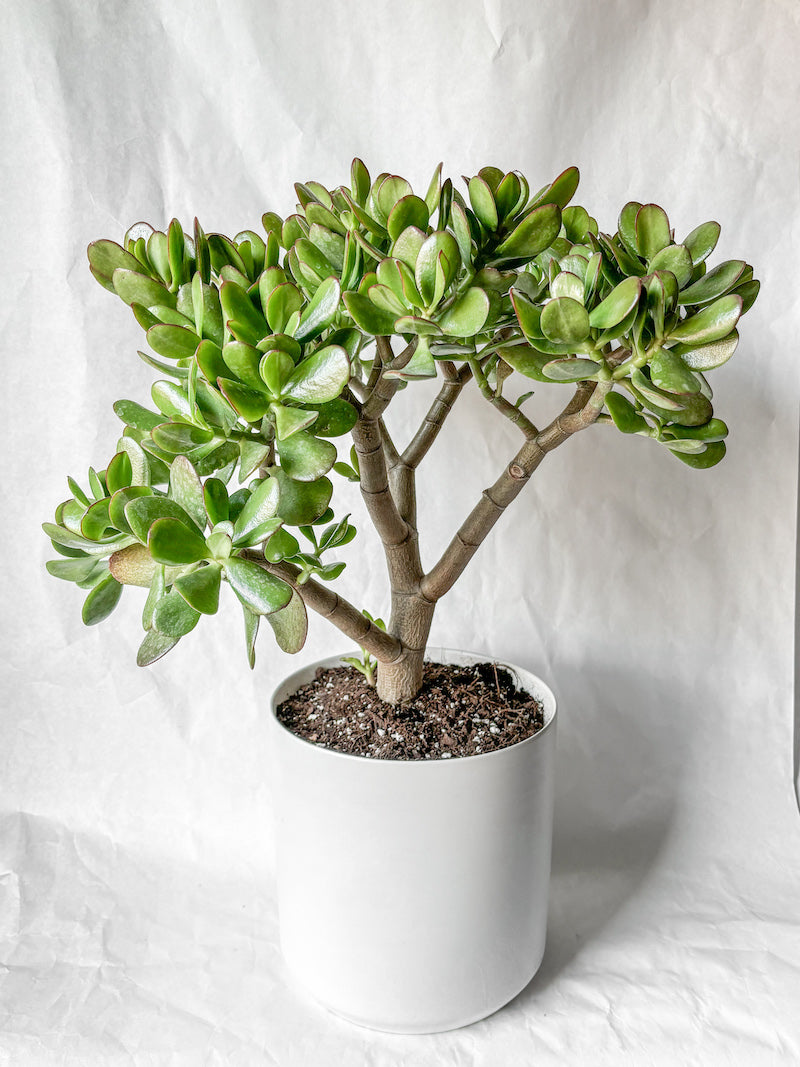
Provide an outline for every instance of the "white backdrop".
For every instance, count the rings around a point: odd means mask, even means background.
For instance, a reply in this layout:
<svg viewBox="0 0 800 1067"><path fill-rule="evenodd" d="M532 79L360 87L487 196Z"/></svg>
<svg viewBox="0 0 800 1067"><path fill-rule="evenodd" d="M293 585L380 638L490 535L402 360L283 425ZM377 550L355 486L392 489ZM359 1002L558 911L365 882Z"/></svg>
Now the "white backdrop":
<svg viewBox="0 0 800 1067"><path fill-rule="evenodd" d="M2 707L0 722L0 1065L153 1065L458 1064L800 1064L800 825L792 787L793 570L797 471L800 9L796 2L503 0L315 3L33 0L2 4L2 199L6 278L2 301L4 392ZM717 413L732 427L727 459L711 472L691 471L654 445L597 426L552 455L438 611L431 643L477 650L526 665L551 681L562 704L551 916L545 964L529 988L505 1011L464 1031L427 1038L397 1038L354 1029L320 1010L287 980L276 944L265 714L268 691L297 662L261 639L255 673L246 670L238 609L231 603L149 671L135 667L141 599L131 590L110 622L88 630L80 622L80 593L43 572L50 549L38 526L66 494L64 477L106 463L120 427L110 407L119 396L146 401L152 376L134 354L142 335L128 311L89 277L84 248L95 237L119 238L134 220L200 219L206 231L257 228L263 210L293 211L293 180L345 181L356 153L377 173L389 169L424 187L439 159L454 178L488 163L523 170L537 188L573 162L584 174L578 197L609 231L627 199L663 203L679 235L712 216L722 224L721 258L748 258L764 285L733 362L713 375ZM447 484L447 507L423 500L420 519L429 562L515 449L515 436L472 396L464 397L429 459L422 485ZM342 591L378 613L386 607L377 546L366 533L347 548ZM340 634L313 620L304 661L342 649ZM408 390L393 425L402 439L425 407L425 387Z"/></svg>

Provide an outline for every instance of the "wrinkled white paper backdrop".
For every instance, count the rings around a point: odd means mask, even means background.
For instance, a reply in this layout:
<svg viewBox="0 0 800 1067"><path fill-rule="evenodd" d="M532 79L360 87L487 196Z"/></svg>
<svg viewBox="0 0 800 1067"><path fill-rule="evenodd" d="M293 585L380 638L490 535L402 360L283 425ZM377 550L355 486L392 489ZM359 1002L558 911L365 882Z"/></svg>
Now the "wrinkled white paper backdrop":
<svg viewBox="0 0 800 1067"><path fill-rule="evenodd" d="M792 629L796 464L800 115L800 7L792 0L742 2L519 0L312 3L32 0L3 6L2 62L3 352L3 564L0 875L0 1065L392 1065L800 1063L800 825L792 788ZM551 680L562 702L550 938L541 974L507 1010L467 1030L428 1038L396 1038L354 1029L323 1012L288 982L277 950L265 729L267 693L295 662L262 639L255 673L246 669L238 610L232 602L150 671L135 668L141 598L129 590L113 622L85 630L77 590L44 574L49 548L38 526L66 494L64 476L106 463L119 430L110 403L121 395L146 400L152 375L134 355L142 335L128 312L89 277L84 250L91 238L120 236L134 220L200 219L207 231L257 227L263 210L293 211L293 180L346 181L353 154L424 186L440 158L454 178L490 162L525 171L537 187L573 162L584 172L578 199L610 230L628 198L664 203L680 236L711 216L722 222L721 257L750 259L764 285L734 361L713 375L718 414L732 426L728 458L712 472L693 472L650 443L596 427L551 456L438 613L431 642L481 651L524 664ZM422 500L421 517L428 562L515 449L512 430L468 396L431 454L422 485L447 484L447 506ZM367 533L347 548L342 592L381 612L386 599L376 542ZM426 388L409 389L393 425L402 439L425 409ZM344 647L336 632L315 621L303 657L309 660Z"/></svg>

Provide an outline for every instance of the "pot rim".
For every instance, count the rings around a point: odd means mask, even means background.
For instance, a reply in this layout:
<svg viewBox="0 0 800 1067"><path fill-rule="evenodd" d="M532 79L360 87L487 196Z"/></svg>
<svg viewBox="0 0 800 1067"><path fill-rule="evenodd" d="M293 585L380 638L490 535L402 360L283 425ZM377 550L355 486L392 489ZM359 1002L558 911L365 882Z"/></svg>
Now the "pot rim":
<svg viewBox="0 0 800 1067"><path fill-rule="evenodd" d="M450 758L416 759L379 758L352 753L346 753L314 743L300 736L281 723L276 714L279 694L293 675L305 671L316 671L319 667L346 665L342 663L343 657L358 654L349 650L319 659L303 666L283 678L270 694L270 714L274 725L294 741L326 756L372 765L398 766L406 768L410 766L449 766L460 765L467 761L488 760L500 758L506 753L519 750L523 746L529 745L553 729L557 715L557 700L551 688L538 675L524 667L497 659L487 654L436 646L426 648L424 659L429 662L439 662L438 657L450 655L467 657L476 663L489 662L504 667L517 674L517 685L521 682L520 675L526 675L534 679L542 691L538 696L543 696L545 722L541 728L526 738L490 752L458 756Z"/></svg>

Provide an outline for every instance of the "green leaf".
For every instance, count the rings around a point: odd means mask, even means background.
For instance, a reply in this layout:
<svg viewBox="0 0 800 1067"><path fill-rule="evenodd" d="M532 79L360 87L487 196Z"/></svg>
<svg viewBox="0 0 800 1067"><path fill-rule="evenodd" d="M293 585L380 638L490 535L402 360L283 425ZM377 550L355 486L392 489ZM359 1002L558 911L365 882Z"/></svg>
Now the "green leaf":
<svg viewBox="0 0 800 1067"><path fill-rule="evenodd" d="M255 345L266 335L270 332L267 322L262 313L256 308L247 292L239 286L232 282L224 280L219 289L220 301L225 319L238 325L242 335L239 339L251 344Z"/></svg>
<svg viewBox="0 0 800 1067"><path fill-rule="evenodd" d="M190 457L197 472L200 477L205 477L217 471L223 471L227 468L231 468L239 456L239 447L234 441L227 441L218 446L208 445L194 451Z"/></svg>
<svg viewBox="0 0 800 1067"><path fill-rule="evenodd" d="M541 325L545 338L558 343L569 344L578 344L588 337L590 330L589 314L583 306L569 297L561 297L549 301L542 310Z"/></svg>
<svg viewBox="0 0 800 1067"><path fill-rule="evenodd" d="M707 469L717 464L724 458L726 451L726 446L723 441L709 443L706 449L701 454L687 454L673 451L674 455L683 462L696 469Z"/></svg>
<svg viewBox="0 0 800 1067"><path fill-rule="evenodd" d="M357 420L357 412L353 405L340 397L326 403L319 408L318 417L314 424L314 435L318 437L337 437L349 432Z"/></svg>
<svg viewBox="0 0 800 1067"><path fill-rule="evenodd" d="M305 482L314 482L330 470L337 457L336 447L328 441L318 439L309 433L301 431L278 443L281 465L290 478Z"/></svg>
<svg viewBox="0 0 800 1067"><path fill-rule="evenodd" d="M550 285L550 296L555 297L570 297L582 305L584 301L584 287L582 276L572 272L564 265L566 261L562 261L562 270L553 279ZM577 257L566 257L569 259Z"/></svg>
<svg viewBox="0 0 800 1067"><path fill-rule="evenodd" d="M234 524L233 537L233 542L235 546L243 543L256 528L277 515L280 496L280 489L278 481L272 477L267 477L253 490Z"/></svg>
<svg viewBox="0 0 800 1067"><path fill-rule="evenodd" d="M92 556L46 561L46 570L53 576L67 581L76 582L84 581L95 570L99 562L96 556Z"/></svg>
<svg viewBox="0 0 800 1067"><path fill-rule="evenodd" d="M623 321L638 303L641 292L641 282L639 278L629 277L616 286L603 301L596 306L589 314L589 323L592 328L601 329L613 328Z"/></svg>
<svg viewBox="0 0 800 1067"><path fill-rule="evenodd" d="M131 485L133 474L130 458L125 450L116 454L109 463L106 473L106 480L109 493L112 494L121 488L127 487Z"/></svg>
<svg viewBox="0 0 800 1067"><path fill-rule="evenodd" d="M636 409L629 399L618 392L611 392L605 396L605 405L616 427L625 434L639 433L648 429L648 423Z"/></svg>
<svg viewBox="0 0 800 1067"><path fill-rule="evenodd" d="M116 548L120 548L130 544L133 538L116 536L95 542L52 523L43 523L42 528L47 536L57 545L68 549L79 550L92 555L106 555Z"/></svg>
<svg viewBox="0 0 800 1067"><path fill-rule="evenodd" d="M539 352L527 346L519 345L503 350L502 355L503 360L515 370L527 377L537 381L545 382L552 381L544 373L544 368L552 359L552 355Z"/></svg>
<svg viewBox="0 0 800 1067"><path fill-rule="evenodd" d="M235 593L242 603L253 612L260 615L267 615L286 607L292 597L293 590L288 584L252 562L233 556L225 562L226 576Z"/></svg>
<svg viewBox="0 0 800 1067"><path fill-rule="evenodd" d="M218 610L221 579L221 566L216 563L211 563L176 578L174 586L180 595L195 612L211 615L215 614Z"/></svg>
<svg viewBox="0 0 800 1067"><path fill-rule="evenodd" d="M229 504L228 493L225 483L214 477L209 477L203 485L204 502L208 519L212 527L219 522L229 520Z"/></svg>
<svg viewBox="0 0 800 1067"><path fill-rule="evenodd" d="M507 260L530 259L549 247L558 235L561 224L561 213L559 207L551 202L535 208L526 215L509 236L501 243L496 252L497 259Z"/></svg>
<svg viewBox="0 0 800 1067"><path fill-rule="evenodd" d="M733 330L741 314L742 300L740 296L730 295L721 298L698 313L682 321L671 332L669 339L686 343L695 344L701 342L705 344L725 338Z"/></svg>
<svg viewBox="0 0 800 1067"><path fill-rule="evenodd" d="M279 513L287 525L296 526L312 523L325 513L331 498L333 489L331 481L326 477L313 482L304 482L293 479L286 472L279 468L274 471L272 476L278 480L280 488Z"/></svg>
<svg viewBox="0 0 800 1067"><path fill-rule="evenodd" d="M297 328L294 333L295 339L300 342L306 342L320 335L332 322L338 309L341 292L340 282L336 277L330 277L322 282L308 306L302 314Z"/></svg>
<svg viewBox="0 0 800 1067"><path fill-rule="evenodd" d="M543 370L547 378L554 381L567 382L575 382L593 378L601 369L599 364L589 359L577 358L568 358L551 361L545 364Z"/></svg>
<svg viewBox="0 0 800 1067"><path fill-rule="evenodd" d="M295 285L288 282L277 286L270 295L266 309L268 322L271 330L276 333L283 332L292 315L302 307L304 301L302 295Z"/></svg>
<svg viewBox="0 0 800 1067"><path fill-rule="evenodd" d="M443 332L440 326L431 320L415 316L404 315L396 320L395 325L395 332L399 334L406 335L410 334L418 336L434 336L441 337Z"/></svg>
<svg viewBox="0 0 800 1067"><path fill-rule="evenodd" d="M696 393L700 391L699 382L683 361L680 356L669 350L662 349L655 352L649 360L651 381L659 388L676 393Z"/></svg>
<svg viewBox="0 0 800 1067"><path fill-rule="evenodd" d="M99 281L107 283L106 287L114 291L111 280L116 269L121 269L140 273L142 266L136 258L116 243L105 238L92 243L88 246L87 253L92 272Z"/></svg>
<svg viewBox="0 0 800 1067"><path fill-rule="evenodd" d="M125 516L124 509L128 502L139 497L152 495L152 490L146 486L131 486L116 490L109 501L109 521L114 528L126 534L132 532Z"/></svg>
<svg viewBox="0 0 800 1067"><path fill-rule="evenodd" d="M213 431L186 423L178 422L167 422L155 427L151 434L153 440L162 450L175 455L188 452L201 445L206 444L214 438Z"/></svg>
<svg viewBox="0 0 800 1067"><path fill-rule="evenodd" d="M458 337L471 337L481 332L487 320L490 308L489 298L483 290L477 287L471 287L449 308L438 318L438 325L445 334Z"/></svg>
<svg viewBox="0 0 800 1067"><path fill-rule="evenodd" d="M261 392L239 382L224 378L218 378L218 385L221 392L235 410L240 415L248 422L255 423L260 421L269 409L271 400L267 392Z"/></svg>
<svg viewBox="0 0 800 1067"><path fill-rule="evenodd" d="M499 222L497 206L491 189L488 183L480 176L475 176L468 182L468 190L471 206L477 218L488 231L496 231Z"/></svg>
<svg viewBox="0 0 800 1067"><path fill-rule="evenodd" d="M264 555L269 562L276 563L284 559L295 555L299 550L299 544L296 538L284 528L280 528L271 535L264 546Z"/></svg>
<svg viewBox="0 0 800 1067"><path fill-rule="evenodd" d="M287 352L277 349L271 349L264 354L259 365L259 374L262 382L273 397L279 397L283 391L286 383L293 372L295 367L295 361Z"/></svg>
<svg viewBox="0 0 800 1067"><path fill-rule="evenodd" d="M343 300L348 312L355 323L363 332L376 336L392 336L395 331L395 316L377 307L366 295L354 291L350 291L343 294Z"/></svg>
<svg viewBox="0 0 800 1067"><path fill-rule="evenodd" d="M662 208L654 204L645 204L638 211L635 223L637 243L639 254L648 261L671 243L671 235L668 217Z"/></svg>
<svg viewBox="0 0 800 1067"><path fill-rule="evenodd" d="M274 402L270 409L275 418L275 429L277 440L283 441L300 431L315 423L318 418L318 411L286 406Z"/></svg>
<svg viewBox="0 0 800 1067"><path fill-rule="evenodd" d="M111 614L119 601L122 593L122 587L110 573L103 580L90 591L83 605L82 612L82 620L85 625L94 625L102 621Z"/></svg>
<svg viewBox="0 0 800 1067"><path fill-rule="evenodd" d="M578 187L580 175L578 168L573 166L566 169L560 174L547 186L538 193L532 202L532 206L548 204L553 204L563 209L573 197Z"/></svg>
<svg viewBox="0 0 800 1067"><path fill-rule="evenodd" d="M227 367L236 377L248 387L259 392L264 392L264 381L260 373L260 365L262 361L262 353L254 346L238 341L233 341L225 344L222 349L222 358ZM220 376L226 378L228 377L228 371L224 371Z"/></svg>
<svg viewBox="0 0 800 1067"><path fill-rule="evenodd" d="M695 228L686 238L683 243L690 253L694 265L701 263L712 253L719 239L721 229L720 224L711 220Z"/></svg>
<svg viewBox="0 0 800 1067"><path fill-rule="evenodd" d="M94 503L87 509L80 522L80 531L82 536L92 541L101 541L104 536L111 536L112 532L109 528L109 499L103 499Z"/></svg>
<svg viewBox="0 0 800 1067"><path fill-rule="evenodd" d="M697 305L704 304L717 299L733 288L744 273L747 265L744 261L738 260L724 262L710 271L680 294L678 301L680 305Z"/></svg>
<svg viewBox="0 0 800 1067"><path fill-rule="evenodd" d="M263 439L254 439L252 440L242 440L238 441L240 457L238 481L243 483L265 462L269 454L269 446L263 443Z"/></svg>
<svg viewBox="0 0 800 1067"><path fill-rule="evenodd" d="M426 239L426 234L417 227L408 226L392 244L391 255L405 264L410 270L414 272L421 247Z"/></svg>
<svg viewBox="0 0 800 1067"><path fill-rule="evenodd" d="M148 541L150 530L156 519L168 518L183 522L187 529L195 533L199 532L199 528L195 526L192 519L177 501L164 496L142 495L128 498L128 491L123 489L120 501L123 505L125 518L131 530L138 540L144 543ZM205 525L205 514L203 514L203 525Z"/></svg>
<svg viewBox="0 0 800 1067"><path fill-rule="evenodd" d="M137 303L149 308L155 305L162 305L167 307L176 308L176 296L172 293L160 282L141 273L139 271L122 268L115 269L112 276L112 282L115 290L124 302L130 304Z"/></svg>
<svg viewBox="0 0 800 1067"><path fill-rule="evenodd" d="M677 440L688 440L699 441L708 443L723 440L728 434L728 428L722 420L713 418L704 425L689 427L674 425L669 426L669 431Z"/></svg>
<svg viewBox="0 0 800 1067"><path fill-rule="evenodd" d="M197 562L207 557L208 552L204 538L184 522L177 518L166 517L157 519L150 527L148 539L148 548L153 559L157 562L172 566L176 566ZM125 514L128 515L130 508L151 498L143 498L129 504Z"/></svg>
<svg viewBox="0 0 800 1067"><path fill-rule="evenodd" d="M691 256L686 246L673 244L664 248L653 257L649 265L651 272L662 271L670 271L675 277L679 288L687 284L692 275L693 267Z"/></svg>
<svg viewBox="0 0 800 1067"><path fill-rule="evenodd" d="M308 618L304 602L296 590L292 590L292 595L288 604L283 608L266 616L268 622L273 629L278 646L286 653L295 654L303 648L306 639L308 627Z"/></svg>
<svg viewBox="0 0 800 1067"><path fill-rule="evenodd" d="M415 283L426 306L432 306L436 304L454 278L460 266L460 255L455 238L448 231L434 231L423 242L419 250L414 269ZM443 271L443 278L438 274Z"/></svg>
<svg viewBox="0 0 800 1067"><path fill-rule="evenodd" d="M639 256L638 240L636 232L636 217L642 206L640 202L632 201L626 204L621 211L618 222L618 231L623 244L629 253L633 256Z"/></svg>
<svg viewBox="0 0 800 1067"><path fill-rule="evenodd" d="M190 632L196 626L201 614L196 610L178 593L177 589L173 589L155 603L153 614L153 626L159 632L176 640Z"/></svg>
<svg viewBox="0 0 800 1067"><path fill-rule="evenodd" d="M255 664L255 645L261 616L249 610L243 603L242 606L244 618L247 655L250 668L252 669Z"/></svg>
<svg viewBox="0 0 800 1067"><path fill-rule="evenodd" d="M724 364L734 353L738 344L739 338L738 332L735 330L726 337L717 341L697 346L678 344L671 350L680 356L685 364L692 370L703 372L714 369Z"/></svg>
<svg viewBox="0 0 800 1067"><path fill-rule="evenodd" d="M157 408L168 418L177 418L187 422L193 421L191 407L185 390L174 382L158 381L151 386L151 396Z"/></svg>
<svg viewBox="0 0 800 1067"><path fill-rule="evenodd" d="M350 365L346 351L339 345L330 345L317 351L302 361L293 372L286 383L283 395L299 403L306 402L320 404L337 398L349 380L350 374Z"/></svg>
<svg viewBox="0 0 800 1067"><path fill-rule="evenodd" d="M391 210L388 217L387 228L391 239L395 241L408 226L414 226L423 230L427 228L430 216L428 208L424 200L412 194L400 198Z"/></svg>
<svg viewBox="0 0 800 1067"><path fill-rule="evenodd" d="M148 666L162 657L176 645L179 639L173 638L154 629L150 629L145 636L137 655L137 665L142 667Z"/></svg>
<svg viewBox="0 0 800 1067"><path fill-rule="evenodd" d="M184 454L176 457L171 466L169 484L169 497L177 503L187 514L201 531L204 530L207 520L203 489L196 471L189 459Z"/></svg>
<svg viewBox="0 0 800 1067"><path fill-rule="evenodd" d="M404 381L409 381L435 377L437 373L435 361L426 338L421 337L418 341L413 354L407 364L401 369L389 369L384 372L384 376L389 379L395 378Z"/></svg>
<svg viewBox="0 0 800 1067"><path fill-rule="evenodd" d="M148 432L163 421L162 416L145 408L136 402L128 400L118 400L113 405L113 409L116 415L127 425L143 431Z"/></svg>

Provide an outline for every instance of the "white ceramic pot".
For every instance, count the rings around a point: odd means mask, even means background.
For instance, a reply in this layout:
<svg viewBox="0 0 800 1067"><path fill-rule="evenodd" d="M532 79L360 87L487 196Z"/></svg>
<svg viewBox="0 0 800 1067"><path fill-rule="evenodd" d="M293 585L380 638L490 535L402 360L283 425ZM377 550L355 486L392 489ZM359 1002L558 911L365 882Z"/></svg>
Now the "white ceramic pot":
<svg viewBox="0 0 800 1067"><path fill-rule="evenodd" d="M273 693L271 724L277 829L278 899L282 948L288 967L317 1000L341 1017L370 1028L403 1033L429 1033L467 1025L497 1010L524 988L539 967L544 950L551 849L556 705L551 689L528 671L507 664L518 685L544 703L546 725L536 735L501 750L475 756L425 761L378 760L334 752L303 740L278 723L273 709L321 668L341 665L338 657L317 662L294 673ZM462 665L486 661L487 657L446 650L429 650L428 659Z"/></svg>

